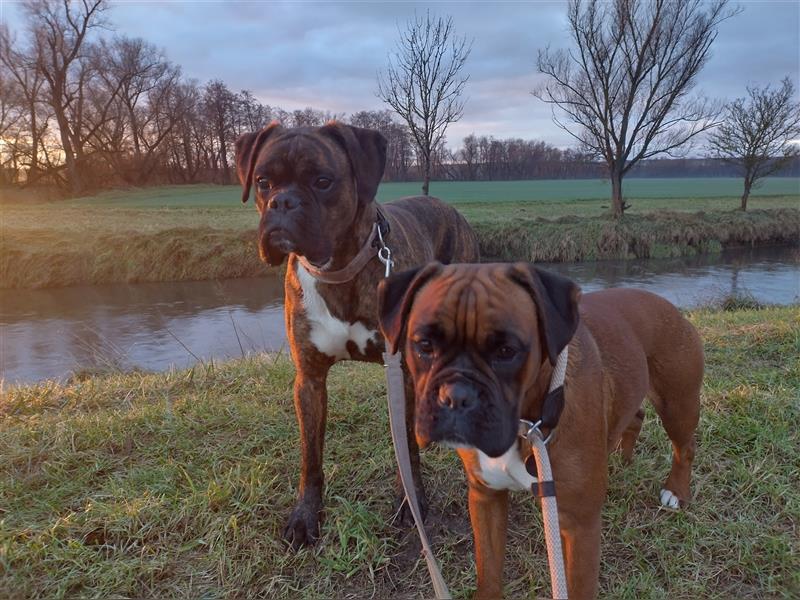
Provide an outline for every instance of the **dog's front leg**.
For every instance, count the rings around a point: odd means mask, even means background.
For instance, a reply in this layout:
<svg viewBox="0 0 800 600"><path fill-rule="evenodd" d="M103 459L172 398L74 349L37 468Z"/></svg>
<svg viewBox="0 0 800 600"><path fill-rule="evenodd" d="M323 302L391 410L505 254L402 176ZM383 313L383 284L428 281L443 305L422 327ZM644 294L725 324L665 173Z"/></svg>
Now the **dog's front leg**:
<svg viewBox="0 0 800 600"><path fill-rule="evenodd" d="M568 591L570 600L588 600L596 598L598 583L600 559L601 525L600 515L577 515L573 516L562 512L559 505L559 515Z"/></svg>
<svg viewBox="0 0 800 600"><path fill-rule="evenodd" d="M570 439L559 439L558 448L551 448L551 458L556 486L559 520L565 565L568 592L570 600L589 600L597 597L600 560L601 534L601 513L607 486L607 468L603 440L598 436L592 436L584 430L574 429L561 437ZM579 447L577 441L581 435L587 443L584 447ZM558 452L562 448L568 448L568 451Z"/></svg>
<svg viewBox="0 0 800 600"><path fill-rule="evenodd" d="M319 361L312 366L295 356L297 368L294 384L294 401L301 441L301 470L297 503L286 524L283 536L294 549L313 544L319 536L319 527L324 485L324 478L322 466L327 407L327 376L330 366L328 362Z"/></svg>
<svg viewBox="0 0 800 600"><path fill-rule="evenodd" d="M476 482L470 482L468 495L470 519L473 528L477 573L477 591L473 599L477 600L502 598L504 558L507 532L508 490L496 491Z"/></svg>

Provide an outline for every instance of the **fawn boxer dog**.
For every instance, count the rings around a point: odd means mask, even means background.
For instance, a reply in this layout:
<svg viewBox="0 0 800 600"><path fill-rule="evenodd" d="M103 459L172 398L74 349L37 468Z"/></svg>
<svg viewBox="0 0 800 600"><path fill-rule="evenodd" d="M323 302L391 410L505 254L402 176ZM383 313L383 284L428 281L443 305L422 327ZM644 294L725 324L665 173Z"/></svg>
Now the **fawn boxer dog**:
<svg viewBox="0 0 800 600"><path fill-rule="evenodd" d="M462 459L469 483L468 501L475 542L478 586L476 598L502 597L502 574L506 540L508 491L529 489L536 481L523 464L531 448L518 437L519 419L550 422L552 436L549 445L562 536L569 597L575 600L596 597L600 558L601 509L607 490L607 453L619 445L629 461L642 423L644 397L650 398L674 447L672 467L660 493L660 504L674 509L688 501L704 364L703 349L698 333L673 305L652 293L631 289L613 289L581 295L577 284L528 264L440 265L436 263L395 275L379 286L380 323L390 349L402 349L416 392L415 431L420 448L434 441L454 446ZM554 409L545 402L556 358L568 344L568 359L561 406Z"/></svg>
<svg viewBox="0 0 800 600"><path fill-rule="evenodd" d="M386 141L379 132L332 122L322 127L284 128L275 122L257 132L244 134L236 142L236 167L244 189L242 199L246 203L252 186L256 186L256 204L260 214L258 245L261 258L270 265L280 265L288 255L285 283L285 318L291 353L295 366L294 401L300 431L302 460L298 501L285 527L284 538L295 548L313 543L318 538L323 489L322 465L327 403L326 380L331 365L342 359L380 362L384 343L378 328L376 287L384 275L384 265L376 258L382 239L391 250L396 269L406 269L435 260L445 263L478 260L478 242L473 231L457 211L432 197L409 197L378 207L374 198L386 164ZM410 400L408 427L416 486L425 505L419 472L418 454L413 434L413 400ZM406 397L414 398L410 387ZM405 496L398 490L398 502Z"/></svg>

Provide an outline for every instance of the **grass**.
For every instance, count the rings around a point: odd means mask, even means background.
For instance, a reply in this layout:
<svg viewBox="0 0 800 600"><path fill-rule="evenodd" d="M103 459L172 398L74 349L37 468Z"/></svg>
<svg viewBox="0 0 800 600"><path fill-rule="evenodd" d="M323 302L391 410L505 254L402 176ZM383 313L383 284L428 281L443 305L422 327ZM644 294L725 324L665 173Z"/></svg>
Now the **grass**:
<svg viewBox="0 0 800 600"><path fill-rule="evenodd" d="M396 529L389 523L394 474L380 367L350 363L335 366L330 380L329 424L326 444L327 516L318 546L293 554L280 543L280 530L294 500L298 459L297 434L291 399L292 366L285 356L256 356L234 362L160 374L114 374L61 385L50 382L5 391L0 408L0 598L153 598L420 598L432 592L413 531ZM682 513L659 509L656 494L669 468L669 444L653 412L649 409L633 466L625 468L612 456L609 496L604 512L601 594L608 598L793 598L800 592L800 462L800 306L759 310L699 311L689 314L706 342L707 368L694 483L694 503ZM434 448L422 457L433 509L428 524L447 580L458 599L467 597L475 587L471 534L467 516L464 477L453 452ZM549 588L539 513L526 494L513 496L505 591L510 598L547 595Z"/></svg>
<svg viewBox="0 0 800 600"><path fill-rule="evenodd" d="M603 182L589 180L510 182L435 182L433 191L462 211L479 233L483 255L494 258L556 261L681 255L719 250L725 244L777 243L800 240L800 182L796 179L769 179L753 199L751 212L740 214L736 197L731 195L736 179L630 180L631 207L622 225L608 218L608 197ZM169 186L107 193L58 203L0 204L0 288L45 287L89 283L186 280L265 275L267 269L257 258L254 229L258 219L252 204L240 204L238 186ZM418 184L383 184L378 192L381 201L417 192Z"/></svg>
<svg viewBox="0 0 800 600"><path fill-rule="evenodd" d="M766 309L767 305L759 301L753 294L748 291L727 294L712 304L720 310L727 311L754 310Z"/></svg>
<svg viewBox="0 0 800 600"><path fill-rule="evenodd" d="M553 262L637 258L664 258L716 252L727 246L785 243L798 243L800 239L800 209L774 209L773 210L729 211L694 213L658 211L642 214L630 214L620 221L599 217L560 217L556 219L531 219L519 218L515 221L499 222L474 221L473 225L480 240L481 256L507 261L519 260Z"/></svg>
<svg viewBox="0 0 800 600"><path fill-rule="evenodd" d="M604 180L575 179L571 180L487 181L435 181L431 183L431 193L445 201L458 204L545 201L560 203L597 200L607 204L610 194L610 183ZM195 207L229 207L240 199L241 191L240 186L185 185L110 191L94 196L69 200L66 204L100 206L111 204L131 208L180 207L189 203ZM662 200L656 208L666 209L674 207L675 200L685 199L690 203L698 199L720 199L720 204L714 208L738 206L737 200L742 194L742 180L738 178L694 178L640 179L628 178L625 182L625 197L638 200ZM797 197L800 193L800 179L788 177L766 179L751 195L761 203L772 197ZM390 182L381 184L377 198L382 202L405 196L421 194L421 184L417 182Z"/></svg>

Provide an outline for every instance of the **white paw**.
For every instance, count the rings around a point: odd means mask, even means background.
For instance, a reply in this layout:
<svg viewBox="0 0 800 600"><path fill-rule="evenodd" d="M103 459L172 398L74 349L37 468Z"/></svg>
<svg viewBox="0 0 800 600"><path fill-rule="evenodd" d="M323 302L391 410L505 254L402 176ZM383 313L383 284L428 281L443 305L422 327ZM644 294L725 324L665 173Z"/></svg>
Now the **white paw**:
<svg viewBox="0 0 800 600"><path fill-rule="evenodd" d="M660 494L660 501L661 505L667 508L674 509L678 509L680 502L678 497L669 490L665 489L661 489Z"/></svg>

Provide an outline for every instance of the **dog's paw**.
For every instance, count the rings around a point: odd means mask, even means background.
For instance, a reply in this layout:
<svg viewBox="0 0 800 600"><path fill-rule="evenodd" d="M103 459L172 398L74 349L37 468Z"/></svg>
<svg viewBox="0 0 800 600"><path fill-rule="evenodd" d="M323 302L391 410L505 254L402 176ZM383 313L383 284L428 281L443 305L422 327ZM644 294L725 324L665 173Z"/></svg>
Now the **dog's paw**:
<svg viewBox="0 0 800 600"><path fill-rule="evenodd" d="M296 506L288 519L283 532L283 537L287 544L294 550L313 545L318 540L320 532L320 509L302 502L299 502Z"/></svg>
<svg viewBox="0 0 800 600"><path fill-rule="evenodd" d="M671 491L667 489L660 489L660 502L663 507L671 509L680 509L680 498Z"/></svg>
<svg viewBox="0 0 800 600"><path fill-rule="evenodd" d="M403 491L399 491L396 496L394 501L393 512L394 516L393 520L394 524L404 527L414 527L414 521L412 511ZM417 496L420 512L423 522L426 520L428 512L428 503L425 491L417 488Z"/></svg>

